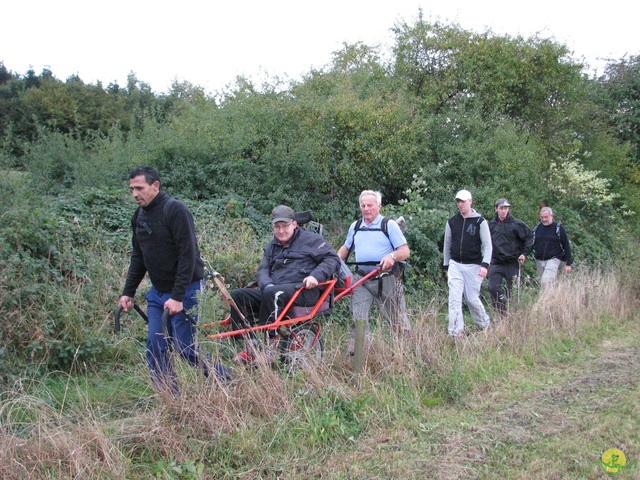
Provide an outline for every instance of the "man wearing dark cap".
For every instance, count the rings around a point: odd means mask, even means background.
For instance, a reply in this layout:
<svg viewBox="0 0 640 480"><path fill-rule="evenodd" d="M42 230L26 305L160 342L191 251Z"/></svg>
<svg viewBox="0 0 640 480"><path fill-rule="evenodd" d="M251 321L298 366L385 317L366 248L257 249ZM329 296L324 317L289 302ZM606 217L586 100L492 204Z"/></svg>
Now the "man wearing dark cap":
<svg viewBox="0 0 640 480"><path fill-rule="evenodd" d="M279 312L291 298L296 290L296 284L304 283L305 288L296 299L294 304L301 306L313 306L319 299L321 292L317 285L330 279L339 271L341 264L340 259L331 245L323 236L298 227L294 210L287 206L281 205L274 208L271 215L274 238L265 246L263 258L256 273L257 288L242 288L231 291L231 295L238 307L251 325L263 325L276 320L276 308ZM234 329L246 328L236 310L231 308L232 325ZM243 350L236 357L236 362L243 361L250 363L253 359L251 352Z"/></svg>
<svg viewBox="0 0 640 480"><path fill-rule="evenodd" d="M504 198L500 198L494 204L495 214L489 225L493 249L491 264L488 277L488 288L495 308L503 316L506 312L506 302L510 298L513 279L517 275L526 258L530 254L533 244L533 233L526 223L514 217L510 213L511 204ZM503 278L506 284L506 293L503 287Z"/></svg>

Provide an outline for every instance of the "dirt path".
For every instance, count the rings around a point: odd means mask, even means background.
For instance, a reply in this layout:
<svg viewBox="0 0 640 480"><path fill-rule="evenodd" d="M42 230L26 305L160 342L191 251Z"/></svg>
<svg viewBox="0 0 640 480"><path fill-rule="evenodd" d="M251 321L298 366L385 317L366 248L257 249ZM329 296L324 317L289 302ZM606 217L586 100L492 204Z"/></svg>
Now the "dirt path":
<svg viewBox="0 0 640 480"><path fill-rule="evenodd" d="M640 345L618 346L610 342L603 342L600 355L581 362L541 367L539 373L548 375L549 386L525 392L516 400L490 405L462 435L468 452L460 458L460 469L450 478L608 478L600 462L603 452L611 448L621 449L630 461L640 461L640 447L638 443L640 374ZM640 467L636 467L620 473L619 478L640 478Z"/></svg>

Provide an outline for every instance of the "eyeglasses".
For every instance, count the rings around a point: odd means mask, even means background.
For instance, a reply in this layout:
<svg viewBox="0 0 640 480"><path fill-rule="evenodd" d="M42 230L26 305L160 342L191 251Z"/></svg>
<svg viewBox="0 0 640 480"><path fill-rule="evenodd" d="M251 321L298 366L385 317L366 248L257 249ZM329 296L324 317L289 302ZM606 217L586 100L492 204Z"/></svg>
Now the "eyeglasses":
<svg viewBox="0 0 640 480"><path fill-rule="evenodd" d="M275 225L273 225L273 229L276 231L285 231L291 226L292 222L290 222L283 225L279 225L281 226Z"/></svg>

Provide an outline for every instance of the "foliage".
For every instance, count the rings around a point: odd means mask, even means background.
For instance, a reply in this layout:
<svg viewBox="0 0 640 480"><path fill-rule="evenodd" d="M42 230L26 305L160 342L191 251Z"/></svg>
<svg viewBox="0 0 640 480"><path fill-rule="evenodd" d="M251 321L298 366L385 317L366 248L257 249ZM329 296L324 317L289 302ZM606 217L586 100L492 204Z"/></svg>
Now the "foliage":
<svg viewBox="0 0 640 480"><path fill-rule="evenodd" d="M610 123L614 130L614 135L624 142L629 142L631 147L630 156L637 164L640 159L640 55L633 55L628 58L623 58L618 61L609 63L603 75L599 80L604 90L604 94L598 97L609 114Z"/></svg>
<svg viewBox="0 0 640 480"><path fill-rule="evenodd" d="M27 147L23 158L33 182L40 187L45 194L60 194L72 187L76 181L75 171L77 166L81 164L86 154L85 148L82 141L72 135L55 132L51 133L42 130L41 136Z"/></svg>
<svg viewBox="0 0 640 480"><path fill-rule="evenodd" d="M56 78L47 67L38 75L31 69L22 76L8 70L4 63L0 62L0 138L5 149L11 153L20 156L24 153L22 144L35 140L41 136L40 130L44 128L65 134L73 133L81 138L107 135L115 125L125 133L142 128L145 118L151 117L160 122L165 122L174 114L178 114L187 103L203 101L206 97L202 89L187 82L174 82L168 94L156 95L146 83L139 81L133 73L128 76L126 88L122 88L116 83L103 87L102 83L86 84L78 75L73 75L63 82Z"/></svg>
<svg viewBox="0 0 640 480"><path fill-rule="evenodd" d="M487 115L499 114L507 116L523 127L544 134L560 120L567 121L560 113L572 102L576 85L580 80L580 65L570 62L567 48L548 40L535 37L529 39L496 36L490 33L478 34L466 31L455 25L431 24L425 21L421 10L415 23L400 22L393 29L396 39L393 49L395 57L395 74L406 83L409 90L425 101L425 107L439 113L444 111L472 109Z"/></svg>
<svg viewBox="0 0 640 480"><path fill-rule="evenodd" d="M17 75L0 63L0 119L2 186L2 268L9 280L1 287L18 301L16 314L31 333L35 325L60 343L41 341L32 344L26 333L14 336L19 342L5 347L11 354L18 344L43 347L34 357L45 358L45 352L98 352L88 338L92 329L67 328L68 311L85 310L80 316L104 317L104 312L90 300L94 294L111 306L117 289L99 289L98 285L120 284L129 243L128 220L135 205L126 198L126 175L135 165L152 164L160 171L163 189L186 202L195 213L203 255L236 287L250 282L269 234L268 213L276 204L287 203L297 210L311 209L327 229L329 240L337 246L350 222L359 215L357 199L361 189L381 190L387 212L406 215L411 256L411 285L436 291L444 284L441 269L442 236L446 219L456 211L453 196L461 187L474 192L474 208L490 219L496 197L509 197L514 215L533 226L540 206L550 204L569 232L578 264L611 260L638 226L640 172L634 142L636 57L612 64L603 78L591 80L581 73L582 66L571 59L565 46L548 39L512 37L466 31L456 25L425 22L420 11L415 21L396 24L389 58L379 48L359 43L342 45L325 68L312 70L300 81L286 85L276 79L258 87L242 77L214 100L189 82L174 83L168 93L158 95L131 73L125 85L88 85L76 76L60 82L49 69Z"/></svg>
<svg viewBox="0 0 640 480"><path fill-rule="evenodd" d="M423 465L440 468L464 436L472 436L478 456L464 454L447 466L449 476L508 475L503 459L521 463L529 473L558 477L565 473L515 458L512 439L501 429L519 416L458 408L476 404L477 397L517 368L528 371L565 361L587 342L606 346L630 327L638 292L634 247L640 209L637 116L638 55L611 63L601 79L588 79L563 45L544 38L514 38L466 31L455 25L425 23L420 12L414 23L402 22L394 27L395 41L388 60L378 47L345 43L326 68L311 70L301 81L286 86L276 80L258 87L242 78L215 100L189 82L175 83L167 94L156 94L131 73L125 85L88 85L76 76L60 82L49 69L18 75L0 63L0 190L0 346L0 379L6 392L22 388L24 378L53 371L94 372L106 369L113 380L125 376L141 386L143 325L133 324L130 337L113 345L111 320L127 267L134 204L127 193L126 176L135 165L152 164L161 172L162 188L185 202L195 216L201 252L232 288L251 282L270 232L268 214L275 204L286 203L298 210L313 209L335 246L358 213L357 196L365 187L383 192L385 214L406 216L412 256L410 304L416 329L407 342L390 341L383 329L374 329L371 355L357 393L350 389L352 374L345 359L329 350L327 365L289 377L269 371L241 372L231 388L178 371L189 398L158 399L142 387L136 395L94 380L96 390L116 392L116 407L107 400L91 413L88 401L64 388L32 402L2 398L2 468L27 468L25 475L120 478L138 468L159 478L185 478L289 475L293 478L330 476L327 459L342 458L342 473L353 478L424 475ZM441 291L446 284L440 266L445 220L455 212L454 194L463 187L473 191L475 208L490 219L496 197L509 197L516 217L534 225L540 205L550 205L569 232L578 269L551 297L540 298L526 285L514 322L502 322L481 339L471 334L462 346L445 344ZM342 324L328 322L323 331L340 342ZM402 448L404 460L414 447L418 463L398 462L393 453ZM614 263L619 255L620 271L601 275L598 265ZM455 418L455 434L441 427L444 413ZM557 407L536 417L556 419ZM576 478L595 476L588 468L575 473ZM149 412L149 396L159 404ZM119 421L103 425L105 415ZM535 424L516 431L535 432ZM494 423L501 427L482 435ZM474 426L464 429L475 414Z"/></svg>
<svg viewBox="0 0 640 480"><path fill-rule="evenodd" d="M357 438L365 428L361 418L364 417L364 411L371 399L365 396L351 398L345 393L329 387L323 392L301 392L298 400L302 413L301 420L295 428L297 434L306 438L319 445L325 445L335 443L345 439Z"/></svg>
<svg viewBox="0 0 640 480"><path fill-rule="evenodd" d="M23 204L3 212L3 222L0 228L1 279L2 313L7 320L0 328L0 337L6 348L7 359L15 366L27 361L33 367L68 368L79 362L101 360L107 351L108 337L101 332L105 318L103 303L113 301L113 294L102 287L113 281L113 276L122 265L122 260L114 261L112 257L123 250L125 236L115 234L119 227L112 215L101 215L100 209L108 206L111 213L116 202L104 192L90 192L79 201L71 201L62 197L50 199L45 207L27 198Z"/></svg>
<svg viewBox="0 0 640 480"><path fill-rule="evenodd" d="M386 328L373 328L371 346L362 372L353 372L350 362L328 350L324 363L289 374L269 368L236 369L233 383L225 385L198 375L181 363L177 371L182 390L181 396L165 396L150 389L142 355L135 361L70 375L55 371L42 377L26 374L4 388L0 401L0 475L4 478L42 477L69 478L323 478L422 478L427 471L457 478L473 476L509 478L534 474L546 478L595 478L603 473L598 460L604 450L615 444L633 459L640 454L637 445L619 440L632 438L638 423L637 388L640 381L637 318L639 264L630 246L627 257L612 268L582 270L560 280L555 290L541 297L536 289L524 289L522 302L485 333L471 334L455 343L448 341L441 308L415 310L411 318L416 328L410 337L395 339ZM557 461L557 450L570 453L571 465ZM325 333L334 327L327 321Z"/></svg>

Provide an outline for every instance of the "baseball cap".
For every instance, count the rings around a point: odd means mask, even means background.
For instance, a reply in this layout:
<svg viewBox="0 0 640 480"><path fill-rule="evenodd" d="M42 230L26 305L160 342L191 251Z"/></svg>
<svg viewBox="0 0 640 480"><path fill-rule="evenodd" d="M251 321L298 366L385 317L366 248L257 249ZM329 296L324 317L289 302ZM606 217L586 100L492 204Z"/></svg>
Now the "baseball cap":
<svg viewBox="0 0 640 480"><path fill-rule="evenodd" d="M470 191L466 190L460 190L456 195L455 199L456 201L460 200L465 201L470 200L472 199L472 195Z"/></svg>
<svg viewBox="0 0 640 480"><path fill-rule="evenodd" d="M495 203L495 207L511 207L511 205L508 201L508 200L504 198L499 198Z"/></svg>
<svg viewBox="0 0 640 480"><path fill-rule="evenodd" d="M272 210L271 216L272 220L272 224L279 222L290 222L295 219L295 213L293 209L285 205L279 205Z"/></svg>

